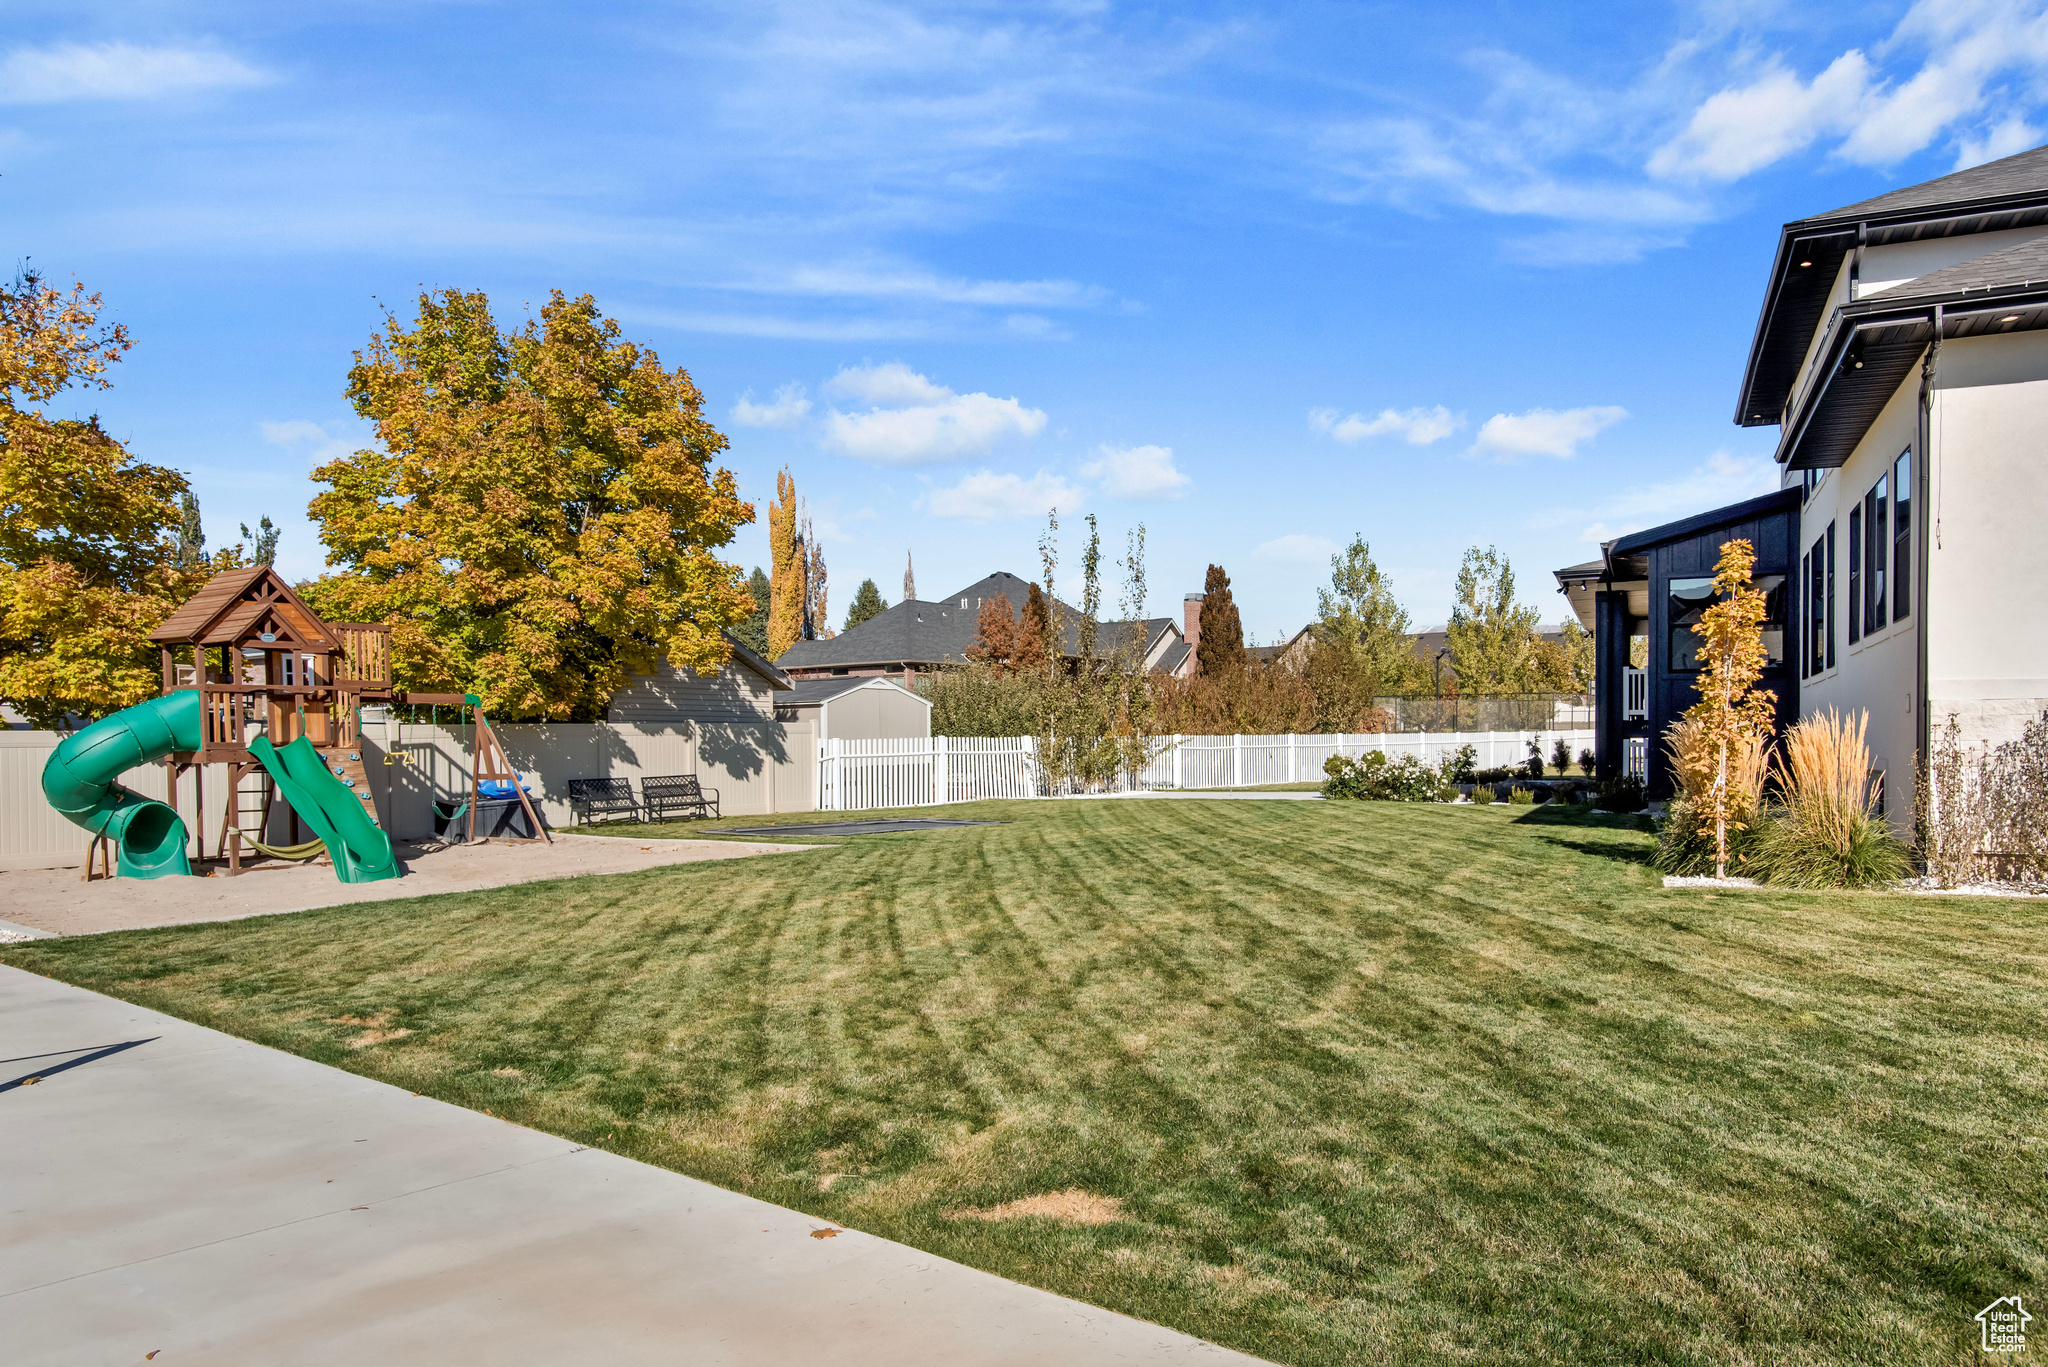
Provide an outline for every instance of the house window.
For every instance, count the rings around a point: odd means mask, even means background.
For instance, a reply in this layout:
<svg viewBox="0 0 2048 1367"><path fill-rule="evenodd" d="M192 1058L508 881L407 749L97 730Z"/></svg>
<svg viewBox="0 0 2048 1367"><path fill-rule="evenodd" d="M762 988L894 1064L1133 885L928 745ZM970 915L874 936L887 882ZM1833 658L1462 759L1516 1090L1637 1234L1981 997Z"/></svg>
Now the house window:
<svg viewBox="0 0 2048 1367"><path fill-rule="evenodd" d="M1699 650L1704 641L1693 630L1716 599L1711 577L1668 580L1668 669L1674 672L1701 669ZM1765 594L1766 612L1761 631L1769 666L1781 666L1785 661L1788 579L1782 575L1754 577L1751 586Z"/></svg>
<svg viewBox="0 0 2048 1367"><path fill-rule="evenodd" d="M1815 633L1813 629L1815 602L1812 583L1811 570L1813 556L1810 552L1802 557L1800 569L1800 594L1801 622L1807 624L1802 631L1800 654L1800 672L1802 679L1811 675L1814 652L1813 644Z"/></svg>
<svg viewBox="0 0 2048 1367"><path fill-rule="evenodd" d="M1888 502L1889 476L1881 476L1873 488L1866 493L1863 506L1866 543L1864 561L1865 587L1864 632L1866 636L1884 627L1887 621L1886 568L1891 548L1888 532L1889 514Z"/></svg>
<svg viewBox="0 0 2048 1367"><path fill-rule="evenodd" d="M1825 633L1825 667L1832 668L1835 664L1836 583L1836 525L1831 521L1825 533L1826 561L1826 598L1823 616Z"/></svg>
<svg viewBox="0 0 2048 1367"><path fill-rule="evenodd" d="M1863 592L1862 580L1864 533L1864 515L1862 506L1851 509L1848 534L1849 552L1848 591L1848 640L1852 645L1861 639L1862 631L1861 607Z"/></svg>
<svg viewBox="0 0 2048 1367"><path fill-rule="evenodd" d="M1896 460L1893 473L1893 619L1905 619L1911 611L1911 578L1912 458L1910 448Z"/></svg>

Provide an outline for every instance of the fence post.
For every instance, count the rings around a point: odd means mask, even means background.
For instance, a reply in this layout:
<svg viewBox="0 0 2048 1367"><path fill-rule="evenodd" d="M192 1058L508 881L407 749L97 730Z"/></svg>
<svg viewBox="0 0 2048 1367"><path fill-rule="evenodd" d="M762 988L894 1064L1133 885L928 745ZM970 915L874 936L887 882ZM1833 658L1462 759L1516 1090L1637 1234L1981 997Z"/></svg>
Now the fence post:
<svg viewBox="0 0 2048 1367"><path fill-rule="evenodd" d="M1288 742L1287 756L1288 760L1287 771L1287 782L1291 784L1296 781L1296 737L1293 733L1289 733L1287 738Z"/></svg>
<svg viewBox="0 0 2048 1367"><path fill-rule="evenodd" d="M1243 735L1235 734L1232 739L1232 788L1243 787L1242 765L1243 749Z"/></svg>
<svg viewBox="0 0 2048 1367"><path fill-rule="evenodd" d="M1183 786L1183 766L1182 745L1183 737L1177 733L1173 736L1172 787L1177 790Z"/></svg>
<svg viewBox="0 0 2048 1367"><path fill-rule="evenodd" d="M933 751L934 802L942 805L950 801L950 788L948 766L947 738L943 736L932 737Z"/></svg>

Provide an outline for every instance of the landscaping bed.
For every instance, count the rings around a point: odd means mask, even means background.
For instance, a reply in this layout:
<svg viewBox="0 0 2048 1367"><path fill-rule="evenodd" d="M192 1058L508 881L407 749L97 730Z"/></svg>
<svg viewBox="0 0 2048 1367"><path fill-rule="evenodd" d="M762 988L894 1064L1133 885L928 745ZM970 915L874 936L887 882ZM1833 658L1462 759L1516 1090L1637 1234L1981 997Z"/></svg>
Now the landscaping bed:
<svg viewBox="0 0 2048 1367"><path fill-rule="evenodd" d="M730 1187L1283 1362L1948 1363L1975 1352L1974 1312L2005 1294L2038 1295L2048 1268L2047 904L1986 898L1662 889L1647 821L1559 806L1478 809L1419 803L1175 803L1038 801L947 809L1010 824L841 840L829 851L0 948L0 960Z"/></svg>

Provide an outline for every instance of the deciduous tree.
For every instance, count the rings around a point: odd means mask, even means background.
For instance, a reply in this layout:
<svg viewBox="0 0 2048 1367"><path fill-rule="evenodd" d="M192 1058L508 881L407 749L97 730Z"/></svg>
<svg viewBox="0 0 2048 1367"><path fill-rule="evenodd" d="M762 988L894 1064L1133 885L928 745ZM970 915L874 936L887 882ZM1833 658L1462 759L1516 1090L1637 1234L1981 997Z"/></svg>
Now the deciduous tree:
<svg viewBox="0 0 2048 1367"><path fill-rule="evenodd" d="M1049 658L1048 643L1051 638L1050 612L1044 591L1034 582L1028 586L1027 600L1018 623L1013 665L1018 671L1041 671L1047 668Z"/></svg>
<svg viewBox="0 0 2048 1367"><path fill-rule="evenodd" d="M1467 551L1456 580L1457 599L1445 634L1461 695L1482 697L1537 690L1532 686L1542 673L1537 664L1537 611L1515 603L1515 578L1509 561L1492 547L1482 550L1475 546Z"/></svg>
<svg viewBox="0 0 2048 1367"><path fill-rule="evenodd" d="M556 290L534 320L500 333L484 293L447 290L422 294L413 323L391 314L349 371L348 394L358 413L375 423L379 447L329 462L313 473L326 488L310 504L334 572L307 588L317 609L334 619L391 622L395 671L402 687L475 691L502 716L564 719L596 716L629 675L670 663L708 676L730 656L721 629L742 622L752 606L738 569L715 554L752 515L730 472L713 464L728 443L702 415L702 395L683 369L666 370L653 350L628 342L588 295L571 300Z"/></svg>
<svg viewBox="0 0 2048 1367"><path fill-rule="evenodd" d="M1702 819L1711 818L1715 829L1716 877L1726 878L1728 830L1738 804L1731 778L1734 759L1748 747L1761 747L1774 725L1775 693L1754 687L1768 661L1761 630L1767 611L1766 595L1751 584L1755 555L1751 542L1737 537L1721 545L1713 583L1717 598L1691 630L1703 639L1698 654L1701 666L1695 685L1701 699L1685 712L1686 720L1696 722L1716 761L1714 781L1706 792Z"/></svg>
<svg viewBox="0 0 2048 1367"><path fill-rule="evenodd" d="M139 461L94 418L62 419L47 417L41 408L65 390L109 388L106 372L133 345L121 325L101 323L102 298L77 285L62 293L30 273L0 291L0 697L41 727L56 727L68 712L94 717L142 701L160 689L158 653L146 636L203 581L214 565L178 566L175 539L187 483L176 471Z"/></svg>
<svg viewBox="0 0 2048 1367"><path fill-rule="evenodd" d="M771 564L771 591L767 631L769 659L777 659L802 636L805 563L801 555L796 496L793 480L785 467L776 477L777 494L768 511Z"/></svg>
<svg viewBox="0 0 2048 1367"><path fill-rule="evenodd" d="M1375 720L1375 696L1404 692L1418 684L1421 668L1411 645L1409 616L1395 598L1386 576L1374 562L1364 538L1358 536L1341 555L1332 555L1331 587L1318 590L1318 620L1312 627L1306 674L1323 730L1348 732L1369 729Z"/></svg>
<svg viewBox="0 0 2048 1367"><path fill-rule="evenodd" d="M1007 672L1015 666L1017 650L1017 624L1011 604L1006 596L998 594L984 599L978 614L975 640L967 652L970 659L986 663L999 672Z"/></svg>

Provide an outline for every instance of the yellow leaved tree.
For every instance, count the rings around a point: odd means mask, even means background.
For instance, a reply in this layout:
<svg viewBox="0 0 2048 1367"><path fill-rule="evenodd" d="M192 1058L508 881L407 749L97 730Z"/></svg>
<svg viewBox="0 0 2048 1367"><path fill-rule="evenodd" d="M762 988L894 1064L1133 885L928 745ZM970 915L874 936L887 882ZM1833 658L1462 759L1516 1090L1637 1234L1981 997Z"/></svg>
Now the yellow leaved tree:
<svg viewBox="0 0 2048 1367"><path fill-rule="evenodd" d="M1766 595L1751 584L1756 552L1748 540L1737 538L1721 544L1713 584L1717 598L1691 630L1702 638L1696 687L1701 699L1683 714L1695 727L1696 744L1712 759L1714 777L1703 793L1705 809L1700 815L1714 822L1716 878L1726 878L1729 826L1749 810L1741 779L1745 756L1759 753L1773 726L1775 693L1755 687L1768 661L1761 630L1767 611Z"/></svg>
<svg viewBox="0 0 2048 1367"><path fill-rule="evenodd" d="M172 470L139 461L93 417L52 419L42 408L68 389L108 389L107 370L133 345L121 325L101 323L102 298L76 284L66 293L27 273L0 293L0 697L38 726L56 729L68 713L93 718L154 696L161 686L159 655L147 636L216 569L237 562L236 552L180 566L173 534L181 525L180 497L189 493L185 479Z"/></svg>
<svg viewBox="0 0 2048 1367"><path fill-rule="evenodd" d="M702 395L683 369L666 370L653 350L628 342L588 295L570 299L555 290L535 320L501 333L483 293L445 290L422 294L411 325L390 314L349 372L348 394L357 412L375 423L379 445L318 467L313 478L326 486L309 507L336 570L301 590L328 620L387 621L393 626L393 661L400 686L427 691L467 689L507 718L594 719L631 672L651 672L662 660L709 676L730 657L721 629L743 622L753 608L741 571L715 554L752 515L730 472L713 464L728 442L702 415Z"/></svg>

